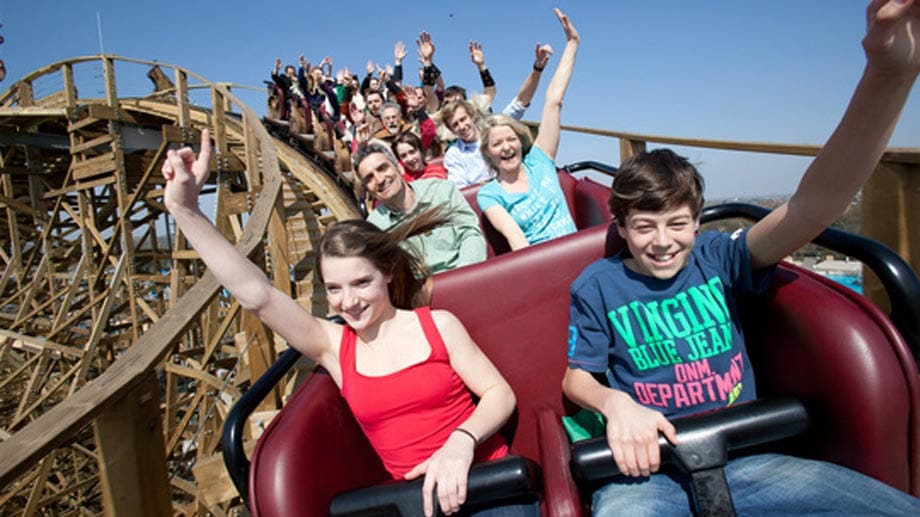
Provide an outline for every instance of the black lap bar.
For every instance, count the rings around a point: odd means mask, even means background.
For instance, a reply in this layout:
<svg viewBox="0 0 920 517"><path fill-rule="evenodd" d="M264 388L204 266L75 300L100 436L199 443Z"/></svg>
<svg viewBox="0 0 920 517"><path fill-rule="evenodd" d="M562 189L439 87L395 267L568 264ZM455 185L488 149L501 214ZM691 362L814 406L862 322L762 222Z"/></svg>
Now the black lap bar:
<svg viewBox="0 0 920 517"><path fill-rule="evenodd" d="M734 513L721 469L726 464L729 451L787 438L800 433L807 428L808 420L806 409L799 401L791 399L767 399L754 401L711 413L672 420L677 432L678 446L672 446L663 436L659 437L662 463L670 463L691 476L691 484L698 515L729 515ZM620 474L605 436L573 443L571 459L574 474L585 481L595 481Z"/></svg>
<svg viewBox="0 0 920 517"><path fill-rule="evenodd" d="M463 508L476 505L507 500L534 500L539 485L536 465L520 456L508 456L508 457L475 465L471 468L468 479L467 500ZM334 517L393 516L412 516L423 515L422 488L423 478L410 481L398 481L347 491L335 496L330 505L330 515ZM434 503L437 512L438 503L435 496Z"/></svg>
<svg viewBox="0 0 920 517"><path fill-rule="evenodd" d="M716 412L676 419L672 422L676 428L679 446L672 447L663 436L659 437L662 459L690 471L724 465L726 452L794 436L807 428L807 412L799 401L791 399L765 399L739 405ZM605 436L576 442L572 449L572 463L575 474L585 480L591 481L620 474Z"/></svg>

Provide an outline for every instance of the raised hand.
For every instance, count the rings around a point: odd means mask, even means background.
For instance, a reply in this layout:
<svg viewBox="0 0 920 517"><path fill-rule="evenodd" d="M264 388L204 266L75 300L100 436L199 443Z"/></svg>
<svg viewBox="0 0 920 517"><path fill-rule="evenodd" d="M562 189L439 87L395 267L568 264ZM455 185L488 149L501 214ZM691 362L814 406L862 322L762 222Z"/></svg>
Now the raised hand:
<svg viewBox="0 0 920 517"><path fill-rule="evenodd" d="M485 67L485 60L484 55L481 44L478 42L470 39L469 48L471 60L477 67L481 69Z"/></svg>
<svg viewBox="0 0 920 517"><path fill-rule="evenodd" d="M453 432L448 438L444 445L428 459L415 467L405 475L405 479L414 479L425 474L423 486L423 505L425 517L434 515L433 496L436 487L439 505L442 512L447 515L457 512L460 506L466 501L468 473L474 456L475 444L471 438L459 432Z"/></svg>
<svg viewBox="0 0 920 517"><path fill-rule="evenodd" d="M419 59L423 65L431 65L433 62L433 56L435 52L435 46L429 33L422 31L419 36L419 37L416 41L418 48Z"/></svg>
<svg viewBox="0 0 920 517"><path fill-rule="evenodd" d="M376 66L375 64L372 60L368 60L367 64L366 65L366 69L367 75L371 75L374 73Z"/></svg>
<svg viewBox="0 0 920 517"><path fill-rule="evenodd" d="M916 75L920 69L920 2L913 0L872 0L867 7L867 31L862 43L871 69L889 74L897 74L906 73Z"/></svg>
<svg viewBox="0 0 920 517"><path fill-rule="evenodd" d="M201 149L197 158L190 147L184 147L178 150L168 150L161 170L166 183L164 191L164 204L170 212L184 208L196 208L198 204L198 197L209 175L211 152L210 135L208 129L202 129L201 134L200 145Z"/></svg>
<svg viewBox="0 0 920 517"><path fill-rule="evenodd" d="M401 40L395 44L394 49L394 62L396 66L401 65L408 53L405 46Z"/></svg>
<svg viewBox="0 0 920 517"><path fill-rule="evenodd" d="M553 49L549 44L541 45L537 42L535 50L535 59L534 66L542 70L545 67L553 53Z"/></svg>
<svg viewBox="0 0 920 517"><path fill-rule="evenodd" d="M579 34L567 16L559 9L555 7L554 11L561 24L565 32L568 41L573 41L578 42L580 38Z"/></svg>
<svg viewBox="0 0 920 517"><path fill-rule="evenodd" d="M280 70L282 66L282 62L280 58L276 58L275 62L274 63L274 68L275 72L279 71Z"/></svg>

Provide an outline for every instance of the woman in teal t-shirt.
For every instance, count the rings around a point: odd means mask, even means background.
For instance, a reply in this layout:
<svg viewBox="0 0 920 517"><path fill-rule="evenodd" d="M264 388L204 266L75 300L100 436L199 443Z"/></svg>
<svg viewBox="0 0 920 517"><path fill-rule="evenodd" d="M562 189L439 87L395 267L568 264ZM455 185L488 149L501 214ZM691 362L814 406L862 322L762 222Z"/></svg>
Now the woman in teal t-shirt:
<svg viewBox="0 0 920 517"><path fill-rule="evenodd" d="M555 12L566 34L567 42L556 71L548 86L538 134L533 143L526 127L507 116L493 115L486 120L481 139L480 150L487 164L496 171L496 178L483 186L477 196L477 202L490 223L506 237L512 250L575 232L576 228L559 184L554 161L559 142L562 101L571 76L579 43L578 33L567 17L556 8Z"/></svg>

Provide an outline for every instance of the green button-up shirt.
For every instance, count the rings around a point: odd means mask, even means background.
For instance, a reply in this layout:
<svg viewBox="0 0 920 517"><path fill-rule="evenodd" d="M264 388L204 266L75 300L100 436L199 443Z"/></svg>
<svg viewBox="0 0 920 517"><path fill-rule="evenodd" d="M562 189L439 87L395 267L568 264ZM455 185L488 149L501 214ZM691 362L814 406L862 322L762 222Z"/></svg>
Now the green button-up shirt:
<svg viewBox="0 0 920 517"><path fill-rule="evenodd" d="M405 220L437 206L444 205L451 213L451 222L439 227L428 233L411 237L407 241L420 251L426 264L435 273L482 261L487 257L486 245L477 217L453 182L439 179L420 179L410 183L406 186L413 189L417 202L409 213L392 211L381 203L369 215L367 220L379 228L386 231L401 224Z"/></svg>

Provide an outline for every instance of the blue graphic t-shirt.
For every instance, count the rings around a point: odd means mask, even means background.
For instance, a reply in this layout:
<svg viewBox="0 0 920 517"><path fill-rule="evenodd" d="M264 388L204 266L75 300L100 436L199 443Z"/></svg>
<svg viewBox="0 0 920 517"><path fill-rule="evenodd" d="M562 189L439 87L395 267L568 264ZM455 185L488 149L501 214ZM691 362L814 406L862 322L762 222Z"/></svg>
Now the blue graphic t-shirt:
<svg viewBox="0 0 920 517"><path fill-rule="evenodd" d="M529 189L527 193L516 193L508 192L494 179L481 187L477 195L477 202L483 212L492 206L501 205L513 218L523 232L528 243L532 245L575 232L577 229L569 211L557 174L555 164L538 146L533 145L523 161L528 175Z"/></svg>
<svg viewBox="0 0 920 517"><path fill-rule="evenodd" d="M717 232L707 232L698 237L687 264L674 278L663 280L638 274L624 266L622 253L589 265L571 286L568 363L570 367L606 374L611 387L628 393L640 404L660 411L670 418L724 407L756 398L753 372L744 343L736 301L739 295L764 291L776 267L767 268L752 276L745 232L731 236Z"/></svg>

